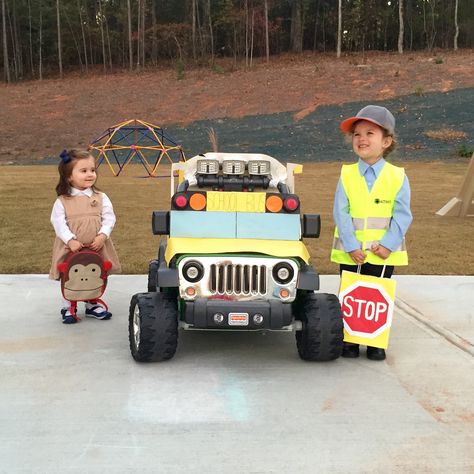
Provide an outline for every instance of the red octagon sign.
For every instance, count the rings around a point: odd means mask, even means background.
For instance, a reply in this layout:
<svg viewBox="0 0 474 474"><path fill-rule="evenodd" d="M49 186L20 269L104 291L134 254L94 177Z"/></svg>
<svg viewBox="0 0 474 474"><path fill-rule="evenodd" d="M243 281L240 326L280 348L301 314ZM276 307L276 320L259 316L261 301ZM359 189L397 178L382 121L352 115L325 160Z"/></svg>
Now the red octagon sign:
<svg viewBox="0 0 474 474"><path fill-rule="evenodd" d="M393 301L383 287L367 282L357 282L343 290L339 296L341 304L345 329L351 335L369 338L375 338L391 326L393 311Z"/></svg>

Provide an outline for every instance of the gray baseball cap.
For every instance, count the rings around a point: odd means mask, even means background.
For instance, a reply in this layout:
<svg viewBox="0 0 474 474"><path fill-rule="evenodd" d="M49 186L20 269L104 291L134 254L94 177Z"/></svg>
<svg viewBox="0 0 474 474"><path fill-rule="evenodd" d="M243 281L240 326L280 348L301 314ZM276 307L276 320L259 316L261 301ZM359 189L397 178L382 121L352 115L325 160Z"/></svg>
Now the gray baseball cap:
<svg viewBox="0 0 474 474"><path fill-rule="evenodd" d="M349 133L352 131L352 127L354 123L360 120L366 120L375 124L385 129L389 134L393 135L395 128L395 119L391 112L385 107L373 105L368 105L360 110L355 117L348 118L341 122L340 129L345 133Z"/></svg>

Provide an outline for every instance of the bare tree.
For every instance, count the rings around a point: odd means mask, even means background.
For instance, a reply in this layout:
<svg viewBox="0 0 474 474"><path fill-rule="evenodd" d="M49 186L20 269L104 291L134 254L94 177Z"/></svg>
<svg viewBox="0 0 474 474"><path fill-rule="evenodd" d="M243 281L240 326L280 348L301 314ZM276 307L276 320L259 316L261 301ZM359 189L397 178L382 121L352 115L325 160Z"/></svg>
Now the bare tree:
<svg viewBox="0 0 474 474"><path fill-rule="evenodd" d="M57 31L58 51L58 55L59 73L61 80L63 77L63 73L62 54L61 33L60 12L60 0L56 0L56 7L57 27Z"/></svg>
<svg viewBox="0 0 474 474"><path fill-rule="evenodd" d="M338 22L337 43L337 57L339 58L341 55L342 32L342 0L338 0Z"/></svg>
<svg viewBox="0 0 474 474"><path fill-rule="evenodd" d="M399 0L399 25L398 46L398 52L399 54L403 54L404 34L404 28L403 7L403 0Z"/></svg>
<svg viewBox="0 0 474 474"><path fill-rule="evenodd" d="M435 24L435 20L436 0L431 0L430 4L431 12L431 34L429 50L432 51L434 46L435 38L437 33Z"/></svg>
<svg viewBox="0 0 474 474"><path fill-rule="evenodd" d="M87 34L89 50L89 56L91 65L94 65L95 63L94 52L92 45L92 39L90 22L88 20L86 24L87 30Z"/></svg>
<svg viewBox="0 0 474 474"><path fill-rule="evenodd" d="M28 0L28 10L29 30L29 43L30 63L31 73L34 77L34 71L33 52L32 31L32 19L31 4L31 0Z"/></svg>
<svg viewBox="0 0 474 474"><path fill-rule="evenodd" d="M293 52L300 53L302 52L303 44L303 0L292 0L291 23L290 39L291 45L291 49Z"/></svg>
<svg viewBox="0 0 474 474"><path fill-rule="evenodd" d="M145 65L145 0L138 0L138 4L137 27L138 31L137 32L137 69L139 69Z"/></svg>
<svg viewBox="0 0 474 474"><path fill-rule="evenodd" d="M151 4L152 18L152 52L151 50L152 62L155 67L158 63L158 53L157 30L157 23L156 6L154 1L153 0Z"/></svg>
<svg viewBox="0 0 474 474"><path fill-rule="evenodd" d="M317 36L318 30L319 14L320 0L318 0L316 5L315 18L314 34L313 41L313 52L316 51L317 47Z"/></svg>
<svg viewBox="0 0 474 474"><path fill-rule="evenodd" d="M130 0L127 0L127 5L128 27L128 35L129 57L129 66L130 72L133 68L133 59L132 38L132 26L131 13L131 9Z"/></svg>
<svg viewBox="0 0 474 474"><path fill-rule="evenodd" d="M199 0L196 0L196 12L197 32L198 32L201 55L202 56L204 56L206 51L205 52L205 47L202 30L201 25L201 21L199 7Z"/></svg>
<svg viewBox="0 0 474 474"><path fill-rule="evenodd" d="M106 56L105 44L104 31L104 25L103 27L104 20L104 16L102 10L102 2L103 1L99 0L98 3L99 10L96 16L99 22L101 36L102 52L103 63L104 73L108 72L107 71Z"/></svg>
<svg viewBox="0 0 474 474"><path fill-rule="evenodd" d="M237 63L238 46L237 39L237 27L236 23L234 23L233 30L233 51L234 67L236 67Z"/></svg>
<svg viewBox="0 0 474 474"><path fill-rule="evenodd" d="M106 33L108 49L108 52L109 68L111 72L113 68L112 58L111 45L109 30L108 21L106 16L104 16L105 25L106 29Z"/></svg>
<svg viewBox="0 0 474 474"><path fill-rule="evenodd" d="M88 57L87 53L86 40L84 28L84 23L82 15L82 9L81 0L78 0L77 3L78 7L79 17L81 28L82 39L84 54L85 66L86 74L88 71Z"/></svg>
<svg viewBox="0 0 474 474"><path fill-rule="evenodd" d="M253 64L253 60L254 40L254 22L255 12L254 8L252 8L251 25L251 33L250 52L250 66L251 68Z"/></svg>
<svg viewBox="0 0 474 474"><path fill-rule="evenodd" d="M269 62L269 35L268 14L268 0L264 0L264 6L265 26L265 43L266 61Z"/></svg>
<svg viewBox="0 0 474 474"><path fill-rule="evenodd" d="M16 0L13 0L12 13L9 17L10 25L10 30L12 39L13 61L14 68L15 74L15 79L19 79L23 74L23 69L22 50L19 38L18 29L17 11L16 4Z"/></svg>
<svg viewBox="0 0 474 474"><path fill-rule="evenodd" d="M11 78L10 76L10 72L8 52L7 36L6 29L6 14L5 1L7 0L2 0L2 12L3 46L3 53L4 73L5 79L7 83L10 83Z"/></svg>
<svg viewBox="0 0 474 474"><path fill-rule="evenodd" d="M141 49L142 55L142 61L141 61L143 68L145 65L145 25L146 5L146 0L141 0L142 4L141 15L141 39L142 45Z"/></svg>
<svg viewBox="0 0 474 474"><path fill-rule="evenodd" d="M138 71L140 69L141 55L141 18L142 0L138 0L137 3L138 3L137 22L137 60L136 67Z"/></svg>
<svg viewBox="0 0 474 474"><path fill-rule="evenodd" d="M71 33L76 49L78 56L79 63L82 71L83 65L81 55L80 47L78 42L68 15L66 9L64 12L65 17Z"/></svg>
<svg viewBox="0 0 474 474"><path fill-rule="evenodd" d="M192 0L192 43L193 59L196 60L196 18L197 0Z"/></svg>
<svg viewBox="0 0 474 474"><path fill-rule="evenodd" d="M423 10L423 31L425 36L426 42L426 46L430 52L433 48L436 35L435 23L434 20L435 16L436 0L432 0L428 3L431 11L431 26L430 31L428 31L426 15L426 8L425 3L427 2L422 2Z"/></svg>
<svg viewBox="0 0 474 474"><path fill-rule="evenodd" d="M458 26L458 0L455 0L455 7L454 20L455 26L454 45L454 50L456 51L458 48L459 24Z"/></svg>
<svg viewBox="0 0 474 474"><path fill-rule="evenodd" d="M211 58L211 62L214 63L214 38L212 22L211 11L211 0L208 0L207 7L208 18L208 22L210 37Z"/></svg>
<svg viewBox="0 0 474 474"><path fill-rule="evenodd" d="M245 18L245 64L247 68L249 64L248 62L249 54L249 36L248 32L249 28L249 19L248 4L248 0L245 0L244 6Z"/></svg>
<svg viewBox="0 0 474 474"><path fill-rule="evenodd" d="M42 30L43 22L42 11L42 7L41 0L40 0L39 5L39 46L38 44L39 50L39 62L38 66L39 80L41 81L43 78L43 74L42 53Z"/></svg>

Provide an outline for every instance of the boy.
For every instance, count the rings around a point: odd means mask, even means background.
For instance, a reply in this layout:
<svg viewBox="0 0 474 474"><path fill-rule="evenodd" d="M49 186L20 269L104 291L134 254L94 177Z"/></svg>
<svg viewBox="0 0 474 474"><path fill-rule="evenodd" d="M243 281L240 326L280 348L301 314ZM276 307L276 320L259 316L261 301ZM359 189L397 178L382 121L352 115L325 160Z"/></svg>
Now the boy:
<svg viewBox="0 0 474 474"><path fill-rule="evenodd" d="M410 188L404 169L390 164L384 159L395 147L395 119L387 108L373 105L368 105L359 111L356 116L344 120L340 125L341 131L351 136L353 151L360 157L357 163L350 165L343 165L335 196L333 214L336 225L331 260L340 264L340 273L344 270L373 276L390 278L395 266L409 264L404 237L412 221L412 214L410 208ZM354 358L359 356L359 344L344 343L342 357ZM386 356L384 349L367 346L367 358L374 360L384 360Z"/></svg>

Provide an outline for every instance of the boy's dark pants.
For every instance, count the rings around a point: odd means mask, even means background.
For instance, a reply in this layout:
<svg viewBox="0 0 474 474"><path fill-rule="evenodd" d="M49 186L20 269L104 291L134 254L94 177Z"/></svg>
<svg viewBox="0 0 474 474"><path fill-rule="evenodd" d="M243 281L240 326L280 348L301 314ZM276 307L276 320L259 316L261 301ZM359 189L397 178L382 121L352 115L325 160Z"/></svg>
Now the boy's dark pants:
<svg viewBox="0 0 474 474"><path fill-rule="evenodd" d="M360 273L364 275L369 275L378 277L382 276L384 265L376 265L368 263L364 263L360 268ZM340 273L341 275L343 270L347 271L357 273L358 265L352 265L340 264ZM391 278L394 270L394 266L389 266L385 266L385 271L383 275L384 278Z"/></svg>
<svg viewBox="0 0 474 474"><path fill-rule="evenodd" d="M394 270L394 266L385 265L385 272L383 265L377 265L366 263L360 267L360 274L381 277L383 271L383 278L390 278L392 275ZM343 351L343 357L358 357L359 346L358 344L348 343L344 342L345 350ZM367 357L377 360L381 360L385 358L385 351L368 346L368 350L372 352L373 354ZM340 274L345 270L351 272L357 273L358 269L358 265L352 265L340 264ZM345 351L346 355L344 355Z"/></svg>

